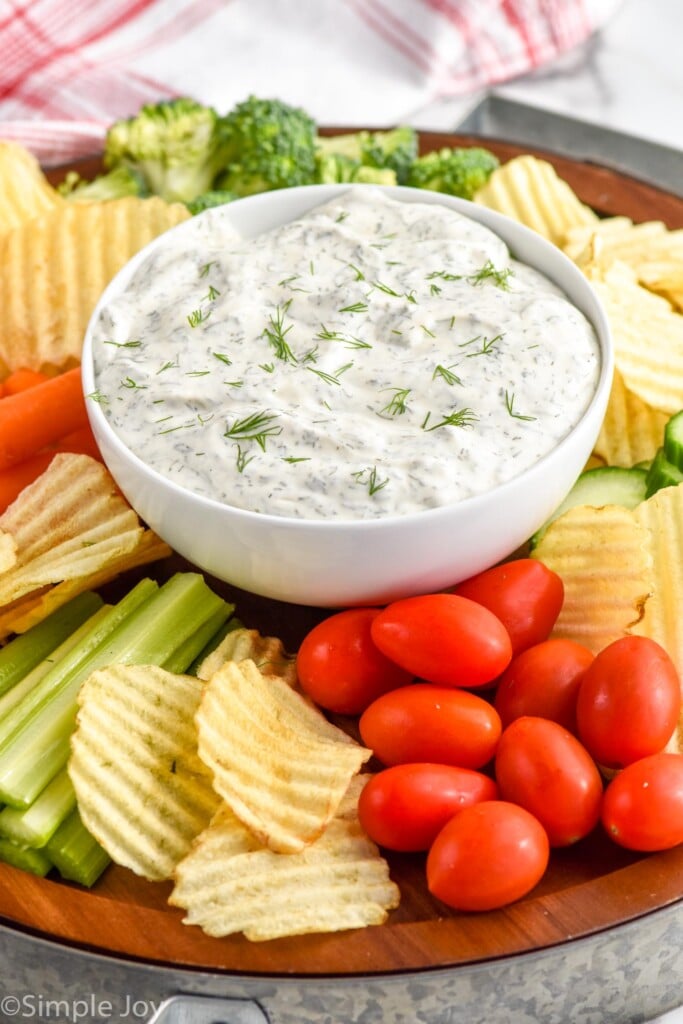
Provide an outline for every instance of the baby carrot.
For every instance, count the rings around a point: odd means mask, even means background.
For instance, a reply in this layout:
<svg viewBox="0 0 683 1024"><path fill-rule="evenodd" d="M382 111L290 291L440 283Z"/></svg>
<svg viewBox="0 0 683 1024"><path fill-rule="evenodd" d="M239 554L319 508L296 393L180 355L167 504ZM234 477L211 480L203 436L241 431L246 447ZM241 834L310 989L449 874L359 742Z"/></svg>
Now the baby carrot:
<svg viewBox="0 0 683 1024"><path fill-rule="evenodd" d="M54 444L61 437L87 425L88 421L84 398L82 391L80 366L0 400L0 471L23 461L47 446Z"/></svg>
<svg viewBox="0 0 683 1024"><path fill-rule="evenodd" d="M89 424L58 439L52 448L53 452L67 452L79 454L86 454L102 462L102 457L98 446Z"/></svg>
<svg viewBox="0 0 683 1024"><path fill-rule="evenodd" d="M18 464L0 471L0 515L17 498L21 491L35 480L46 470L55 454L53 451L43 451Z"/></svg>
<svg viewBox="0 0 683 1024"><path fill-rule="evenodd" d="M48 375L28 368L19 368L8 375L3 382L3 396L9 396L18 393L50 379Z"/></svg>

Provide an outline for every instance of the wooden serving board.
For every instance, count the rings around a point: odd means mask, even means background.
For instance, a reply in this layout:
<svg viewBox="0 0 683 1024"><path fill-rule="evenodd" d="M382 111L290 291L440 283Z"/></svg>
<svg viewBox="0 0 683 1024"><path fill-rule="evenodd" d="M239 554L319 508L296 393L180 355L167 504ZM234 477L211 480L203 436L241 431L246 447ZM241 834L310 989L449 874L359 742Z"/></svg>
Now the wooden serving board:
<svg viewBox="0 0 683 1024"><path fill-rule="evenodd" d="M251 943L238 936L216 940L182 923L182 912L167 905L171 884L146 882L126 870L112 865L91 891L50 878L42 880L0 864L0 920L13 927L79 947L155 963L233 973L334 976L458 966L553 946L620 925L676 903L683 917L683 846L660 854L638 855L618 848L599 831L570 849L554 851L547 875L528 897L500 911L471 915L454 913L431 897L425 887L422 855L391 855L392 875L401 887L402 903L383 926L354 931ZM671 228L683 227L683 200L613 171L535 151L550 160L583 200L605 215L624 214L636 220L661 219ZM234 601L243 622L282 638L293 651L307 630L325 614L321 611L266 601L210 581ZM458 144L483 144L479 138L423 133L423 150ZM488 140L484 143L504 160L530 149ZM82 174L94 173L100 165L96 159L77 165ZM180 566L175 558L157 568L163 576ZM61 180L64 169L51 172L52 180Z"/></svg>

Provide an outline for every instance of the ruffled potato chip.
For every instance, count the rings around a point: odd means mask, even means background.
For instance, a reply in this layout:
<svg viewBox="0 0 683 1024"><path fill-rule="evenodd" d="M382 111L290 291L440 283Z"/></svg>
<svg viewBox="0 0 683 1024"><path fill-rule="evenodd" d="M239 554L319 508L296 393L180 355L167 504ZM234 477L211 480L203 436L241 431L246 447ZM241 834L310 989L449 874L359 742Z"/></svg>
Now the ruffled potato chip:
<svg viewBox="0 0 683 1024"><path fill-rule="evenodd" d="M510 160L495 170L486 184L475 194L475 202L511 217L537 232L550 241L561 246L564 242L570 230L578 226L592 226L598 221L597 215L587 206L581 202L568 184L560 178L550 163L530 155L523 155Z"/></svg>

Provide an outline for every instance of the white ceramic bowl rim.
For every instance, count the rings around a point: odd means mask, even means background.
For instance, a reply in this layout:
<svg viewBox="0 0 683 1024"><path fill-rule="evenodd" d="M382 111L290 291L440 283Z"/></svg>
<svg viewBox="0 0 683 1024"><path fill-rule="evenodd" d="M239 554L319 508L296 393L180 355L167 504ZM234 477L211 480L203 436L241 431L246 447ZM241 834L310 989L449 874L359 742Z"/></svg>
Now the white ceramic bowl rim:
<svg viewBox="0 0 683 1024"><path fill-rule="evenodd" d="M90 415L107 433L113 446L124 456L172 493L191 495L200 508L228 509L237 521L252 521L255 517L262 523L323 532L342 526L347 530L377 530L391 524L429 523L451 515L456 507L476 515L477 508L488 503L493 492L504 508L506 493L541 472L546 461L561 456L562 450L571 445L573 434L583 421L590 417L596 404L601 403L612 380L614 363L610 329L606 314L597 296L580 270L561 250L527 227L483 206L445 194L402 186L376 186L345 184L302 186L257 194L203 212L167 230L134 255L112 280L103 293L89 321L84 341L82 363L83 388ZM99 405L90 397L96 390L92 334L101 312L126 285L141 263L157 248L162 247L168 234L182 234L196 218L228 217L231 223L250 225L252 211L266 213L265 231L352 189L379 189L402 201L436 204L449 207L487 226L504 240L515 257L518 247L508 241L510 234L545 254L554 267L542 270L588 318L595 330L600 344L601 368L591 401L571 431L548 453L514 477L482 493L448 504L415 512L362 519L339 517L328 519L310 519L277 515L244 509L195 493L160 473L137 456L116 434ZM281 197L284 192L297 209L290 215L275 221L267 216L267 207L273 196ZM539 268L538 261L521 260ZM244 236L256 238L260 230Z"/></svg>

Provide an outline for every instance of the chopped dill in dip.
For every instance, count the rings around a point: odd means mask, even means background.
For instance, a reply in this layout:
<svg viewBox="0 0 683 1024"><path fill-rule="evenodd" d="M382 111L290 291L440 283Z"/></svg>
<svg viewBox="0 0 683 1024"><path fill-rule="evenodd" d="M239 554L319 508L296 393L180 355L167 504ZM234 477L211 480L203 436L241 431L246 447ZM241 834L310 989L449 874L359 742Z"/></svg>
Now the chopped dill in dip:
<svg viewBox="0 0 683 1024"><path fill-rule="evenodd" d="M239 239L219 207L192 219L154 245L125 287L102 307L92 334L98 400L116 433L139 458L180 486L223 503L263 513L309 519L368 518L409 513L447 505L488 490L527 469L552 450L582 417L596 389L601 356L595 332L583 314L544 276L512 258L504 242L489 229L443 205L395 201L378 188L357 186L291 222L250 240Z"/></svg>

